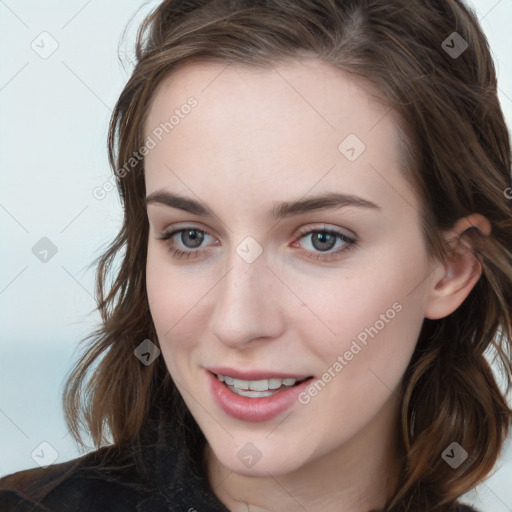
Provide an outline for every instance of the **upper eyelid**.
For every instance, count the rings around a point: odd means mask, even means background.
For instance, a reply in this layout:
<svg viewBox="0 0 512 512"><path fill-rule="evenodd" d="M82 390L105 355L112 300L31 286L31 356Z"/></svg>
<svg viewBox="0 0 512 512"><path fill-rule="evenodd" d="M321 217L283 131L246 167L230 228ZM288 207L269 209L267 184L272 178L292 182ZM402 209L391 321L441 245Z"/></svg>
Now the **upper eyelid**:
<svg viewBox="0 0 512 512"><path fill-rule="evenodd" d="M346 236L350 238L357 238L356 234L347 228L336 227L324 224L321 226L309 226L303 227L298 229L297 235L303 236L311 233L312 232L332 232Z"/></svg>
<svg viewBox="0 0 512 512"><path fill-rule="evenodd" d="M346 232L350 233L350 236L356 236L353 232L347 228L342 227L338 227L328 224L319 222L315 224L303 226L295 230L295 234L304 234L304 232L315 231L335 231L340 232L349 236ZM193 222L191 223L186 223L182 226L173 225L167 228L160 230L156 230L164 234L188 229L192 229L205 232L205 233L210 234L210 230L207 228Z"/></svg>

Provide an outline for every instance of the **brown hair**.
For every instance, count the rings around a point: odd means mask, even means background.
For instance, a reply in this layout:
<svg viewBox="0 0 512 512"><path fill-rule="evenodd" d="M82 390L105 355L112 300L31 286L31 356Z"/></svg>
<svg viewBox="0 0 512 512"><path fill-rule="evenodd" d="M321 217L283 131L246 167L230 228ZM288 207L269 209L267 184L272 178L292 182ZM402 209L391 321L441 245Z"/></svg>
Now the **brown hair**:
<svg viewBox="0 0 512 512"><path fill-rule="evenodd" d="M203 60L264 67L291 59L316 58L363 79L397 115L404 144L404 173L419 195L422 205L423 230L430 257L443 259L447 251L440 232L451 228L457 220L477 211L490 221L493 233L485 238L476 228L464 231L482 265L482 275L462 306L444 319L424 321L417 346L402 383L399 441L402 471L398 488L392 490L385 511L447 510L457 498L481 482L493 468L509 429L512 412L506 402L512 375L512 203L504 192L510 185L510 141L498 100L496 76L488 44L474 14L458 0L165 0L144 20L137 37L135 68L112 113L109 135L109 157L124 206L124 223L117 237L97 263L97 300L103 323L88 339L89 344L68 379L64 395L65 410L71 433L81 443L81 428L86 427L98 447L111 437L117 446L136 438L145 422L165 397L170 397L174 417L195 436L201 449L205 440L180 397L160 356L151 366L142 365L132 352L146 337L158 343L146 296L145 273L148 227L145 204L144 161L139 160L130 172L119 172L144 143L143 126L156 86L182 63ZM470 454L465 464L453 470L440 455L455 440ZM469 45L456 59L441 44L456 31ZM487 358L490 354L505 378L506 390L500 390Z"/></svg>

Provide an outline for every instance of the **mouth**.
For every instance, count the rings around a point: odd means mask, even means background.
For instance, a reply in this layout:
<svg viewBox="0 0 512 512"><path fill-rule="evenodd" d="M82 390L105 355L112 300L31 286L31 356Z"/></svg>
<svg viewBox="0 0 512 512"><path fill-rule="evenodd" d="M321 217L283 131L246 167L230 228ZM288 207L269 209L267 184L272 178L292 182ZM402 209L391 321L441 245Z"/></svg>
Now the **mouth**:
<svg viewBox="0 0 512 512"><path fill-rule="evenodd" d="M217 374L212 372L217 379L224 384L227 389L239 396L251 398L260 398L272 396L289 389L297 386L308 380L312 379L312 376L299 378L289 377L284 378L276 377L254 380L247 380L235 378L227 375Z"/></svg>
<svg viewBox="0 0 512 512"><path fill-rule="evenodd" d="M296 404L299 395L305 391L313 377L309 376L267 372L247 372L243 373L235 369L229 368L223 368L221 373L217 368L215 372L211 369L207 371L210 392L213 400L226 414L238 420L246 422L262 422L270 420L278 416ZM243 376L247 379L239 378Z"/></svg>

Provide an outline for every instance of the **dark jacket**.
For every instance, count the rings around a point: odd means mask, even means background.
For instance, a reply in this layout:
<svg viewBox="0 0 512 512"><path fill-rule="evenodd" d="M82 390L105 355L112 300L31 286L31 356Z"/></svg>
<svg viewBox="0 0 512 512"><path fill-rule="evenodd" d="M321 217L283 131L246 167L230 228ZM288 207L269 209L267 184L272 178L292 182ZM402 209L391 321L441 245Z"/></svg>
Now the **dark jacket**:
<svg viewBox="0 0 512 512"><path fill-rule="evenodd" d="M163 421L153 422L148 421L137 442L127 444L121 449L110 446L104 447L76 459L42 468L29 469L12 474L0 479L0 512L189 512L229 512L211 490L198 461L193 460L183 437L178 434L170 434Z"/></svg>
<svg viewBox="0 0 512 512"><path fill-rule="evenodd" d="M169 436L169 429L163 427L161 422L143 431L140 444L127 446L120 450L112 447L104 447L73 460L43 468L29 469L12 474L0 479L0 512L185 512L230 512L213 493L198 462L193 460L182 437L175 435ZM472 508L462 506L453 508L453 512L473 512Z"/></svg>

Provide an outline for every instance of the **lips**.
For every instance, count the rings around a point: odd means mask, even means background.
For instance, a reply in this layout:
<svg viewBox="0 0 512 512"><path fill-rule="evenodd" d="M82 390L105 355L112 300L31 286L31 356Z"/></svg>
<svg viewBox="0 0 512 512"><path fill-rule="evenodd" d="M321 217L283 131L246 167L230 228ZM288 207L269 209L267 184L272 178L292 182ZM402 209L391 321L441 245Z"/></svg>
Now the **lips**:
<svg viewBox="0 0 512 512"><path fill-rule="evenodd" d="M302 380L291 387L285 386L277 390L260 393L252 391L246 392L245 396L238 390L232 389L219 379L216 374L211 371L205 372L209 381L209 386L214 402L228 415L238 420L252 422L260 422L267 421L278 416L291 407L297 402L299 394L305 390L313 378L300 375L285 374L278 372L241 372L226 368L215 368L215 370L221 370L226 373L221 375L230 375L243 377L239 380L250 380L249 376L256 380L263 380L267 378L277 378L275 374L280 375L282 379L288 378Z"/></svg>

